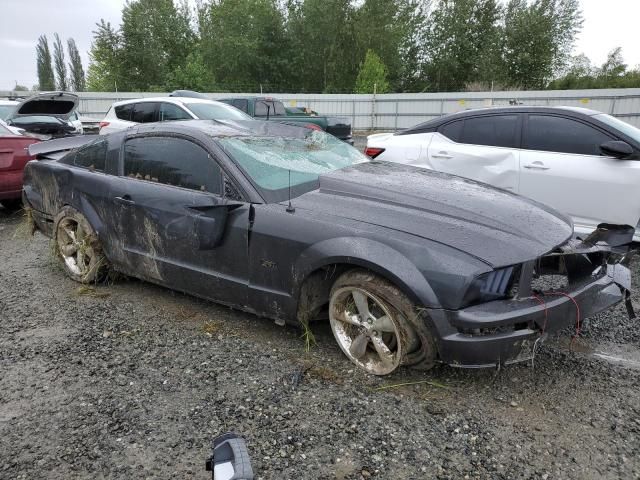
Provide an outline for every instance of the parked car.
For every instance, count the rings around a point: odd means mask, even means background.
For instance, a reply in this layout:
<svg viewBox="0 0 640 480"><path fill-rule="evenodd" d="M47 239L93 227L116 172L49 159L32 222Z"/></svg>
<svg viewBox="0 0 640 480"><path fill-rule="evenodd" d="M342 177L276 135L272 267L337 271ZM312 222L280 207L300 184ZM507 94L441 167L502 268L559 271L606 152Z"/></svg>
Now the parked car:
<svg viewBox="0 0 640 480"><path fill-rule="evenodd" d="M4 99L0 99L0 120L5 120L15 109L19 102L14 100Z"/></svg>
<svg viewBox="0 0 640 480"><path fill-rule="evenodd" d="M140 123L198 119L205 120L247 120L252 119L248 115L224 103L210 100L201 95L195 96L186 96L184 92L178 91L175 96L163 97L141 98L117 102L112 105L100 125L99 133L104 135L130 127Z"/></svg>
<svg viewBox="0 0 640 480"><path fill-rule="evenodd" d="M564 107L518 107L470 110L442 117L393 134L375 134L368 137L366 152L373 158L412 165L458 175L487 183L531 198L569 215L574 220L576 234L585 235L602 223L625 224L638 228L640 221L640 130L607 114L582 108ZM640 242L640 228L634 239Z"/></svg>
<svg viewBox="0 0 640 480"><path fill-rule="evenodd" d="M301 124L307 126L314 125L342 140L353 145L351 122L346 117L335 117L312 115L308 113L299 114L289 113L282 102L276 99L269 97L234 97L219 100L233 106L241 110L249 115L258 119L282 122L289 124Z"/></svg>
<svg viewBox="0 0 640 480"><path fill-rule="evenodd" d="M372 374L388 374L403 364L430 367L437 360L458 366L479 367L531 359L544 334L570 326L621 301L630 289L630 273L623 261L607 264L611 248L622 249L631 239L633 228L610 225L582 242L572 239L571 220L549 208L506 191L463 178L404 165L369 160L356 149L323 132L271 122L255 121L218 122L185 121L140 125L81 144L83 137L56 140L29 147L42 160L29 162L25 171L24 202L31 210L38 229L53 238L64 269L77 282L96 282L110 269L267 317L279 324L305 325L326 315L339 346L351 361ZM548 274L565 283L561 293L531 279Z"/></svg>
<svg viewBox="0 0 640 480"><path fill-rule="evenodd" d="M38 142L39 140L35 138L17 133L11 130L0 119L0 203L6 208L13 210L21 205L22 180L24 167L28 161L34 158L28 154L27 150L28 146Z"/></svg>
<svg viewBox="0 0 640 480"><path fill-rule="evenodd" d="M79 101L78 96L67 92L45 92L39 93L24 100L17 105L15 109L6 119L7 124L47 138L55 138L72 135L79 135L83 133L82 126L78 118L76 111Z"/></svg>

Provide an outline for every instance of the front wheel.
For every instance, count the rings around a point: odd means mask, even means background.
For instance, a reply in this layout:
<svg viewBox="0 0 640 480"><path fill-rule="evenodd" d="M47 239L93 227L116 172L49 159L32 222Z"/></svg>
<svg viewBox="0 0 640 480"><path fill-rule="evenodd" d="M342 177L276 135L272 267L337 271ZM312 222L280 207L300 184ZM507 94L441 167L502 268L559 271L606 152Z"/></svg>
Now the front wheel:
<svg viewBox="0 0 640 480"><path fill-rule="evenodd" d="M102 280L107 272L108 267L106 258L102 252L102 248L95 232L87 220L81 213L69 206L65 206L56 217L54 224L54 237L56 252L62 261L63 266L69 277L78 282L86 284Z"/></svg>
<svg viewBox="0 0 640 480"><path fill-rule="evenodd" d="M332 288L330 296L329 313L331 328L340 348L351 361L369 373L377 375L387 375L402 365L419 363L432 365L435 358L435 349L431 340L422 334L417 334L413 324L420 316L417 309L402 292L383 278L363 270L352 270L339 277Z"/></svg>

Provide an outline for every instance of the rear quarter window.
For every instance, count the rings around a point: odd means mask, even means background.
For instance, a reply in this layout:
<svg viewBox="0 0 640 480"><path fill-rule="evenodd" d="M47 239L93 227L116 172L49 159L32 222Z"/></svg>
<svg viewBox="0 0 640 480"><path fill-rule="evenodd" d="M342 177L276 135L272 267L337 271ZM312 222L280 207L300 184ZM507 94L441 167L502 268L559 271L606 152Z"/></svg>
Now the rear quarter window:
<svg viewBox="0 0 640 480"><path fill-rule="evenodd" d="M93 171L105 171L107 148L107 140L99 140L82 147L74 154L74 165L82 168L86 168Z"/></svg>
<svg viewBox="0 0 640 480"><path fill-rule="evenodd" d="M131 112L132 114L134 104L128 104L124 105L116 106L114 109L116 117L121 120L130 121L131 117Z"/></svg>

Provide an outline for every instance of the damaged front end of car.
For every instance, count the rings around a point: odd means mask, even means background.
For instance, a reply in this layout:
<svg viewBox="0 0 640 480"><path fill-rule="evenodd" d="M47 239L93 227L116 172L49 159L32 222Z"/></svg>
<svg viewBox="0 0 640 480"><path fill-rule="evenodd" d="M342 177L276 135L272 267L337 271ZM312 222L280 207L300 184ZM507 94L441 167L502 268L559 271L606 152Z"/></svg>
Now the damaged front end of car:
<svg viewBox="0 0 640 480"><path fill-rule="evenodd" d="M531 360L535 354L536 347L548 334L573 326L578 335L586 319L621 302L625 302L629 318L636 317L630 300L631 274L628 265L635 251L629 249L634 233L634 227L602 224L584 240L571 239L547 254L528 262L496 270L474 279L465 296L466 309L443 311L449 332L441 337L440 356L442 361L453 366L470 367L487 367Z"/></svg>

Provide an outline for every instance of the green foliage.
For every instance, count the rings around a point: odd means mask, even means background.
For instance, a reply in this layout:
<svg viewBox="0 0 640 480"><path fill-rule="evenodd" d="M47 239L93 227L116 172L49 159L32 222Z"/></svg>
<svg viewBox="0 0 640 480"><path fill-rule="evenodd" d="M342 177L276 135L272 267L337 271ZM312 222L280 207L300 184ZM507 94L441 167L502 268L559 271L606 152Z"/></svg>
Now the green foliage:
<svg viewBox="0 0 640 480"><path fill-rule="evenodd" d="M603 65L598 68L593 67L587 58L583 55L571 58L570 64L562 76L549 84L547 88L560 90L573 89L621 88L636 88L640 87L640 69L637 68L629 70L623 60L620 46L611 51Z"/></svg>
<svg viewBox="0 0 640 480"><path fill-rule="evenodd" d="M96 24L97 29L92 32L94 36L89 55L91 60L89 65L86 84L89 91L118 91L118 84L121 78L121 73L122 69L121 62L121 38L119 32L112 27L110 23L103 20Z"/></svg>
<svg viewBox="0 0 640 480"><path fill-rule="evenodd" d="M40 91L55 90L55 83L54 72L52 66L52 60L47 38L44 34L38 38L36 48L37 70L39 86L38 87Z"/></svg>
<svg viewBox="0 0 640 480"><path fill-rule="evenodd" d="M81 57L74 39L70 37L67 42L67 48L69 56L69 65L70 79L69 77L70 86L74 91L79 92L85 91L86 87L85 73L83 67Z"/></svg>
<svg viewBox="0 0 640 480"><path fill-rule="evenodd" d="M57 89L63 91L68 90L68 82L64 51L63 45L58 33L54 33L54 52L53 56L55 68L55 72L57 81Z"/></svg>
<svg viewBox="0 0 640 480"><path fill-rule="evenodd" d="M389 90L389 83L387 80L387 70L380 58L373 50L368 50L366 54L365 59L359 71L356 81L355 93L367 94L376 93L387 93Z"/></svg>
<svg viewBox="0 0 640 480"><path fill-rule="evenodd" d="M568 74L573 61L568 55L582 23L578 0L359 0L200 0L195 16L185 0L130 0L123 6L121 27L117 30L103 21L97 24L91 49L87 83L90 90L124 91L169 90L180 88L237 92L280 91L342 93L372 89L369 80L381 65L385 71L384 80L379 82L378 91L449 91L493 85L505 88L544 88L552 78ZM613 61L610 72L620 71L620 64ZM378 62L373 62L370 52L375 52ZM585 76L574 72L575 79Z"/></svg>
<svg viewBox="0 0 640 480"><path fill-rule="evenodd" d="M498 49L499 31L500 7L495 0L440 0L430 17L425 40L425 49L428 55L425 70L428 89L436 91L458 91L464 89L466 84L475 81L491 81L496 69L495 53Z"/></svg>
<svg viewBox="0 0 640 480"><path fill-rule="evenodd" d="M16 83L13 89L13 91L26 91L30 90L26 86L19 84Z"/></svg>
<svg viewBox="0 0 640 480"><path fill-rule="evenodd" d="M565 64L573 45L575 36L581 27L582 23L578 0L535 0L529 4L526 0L510 0L507 4L502 35L503 76L509 83L526 89L535 88L544 88L553 77Z"/></svg>

